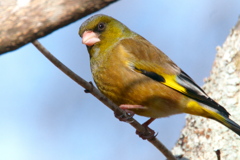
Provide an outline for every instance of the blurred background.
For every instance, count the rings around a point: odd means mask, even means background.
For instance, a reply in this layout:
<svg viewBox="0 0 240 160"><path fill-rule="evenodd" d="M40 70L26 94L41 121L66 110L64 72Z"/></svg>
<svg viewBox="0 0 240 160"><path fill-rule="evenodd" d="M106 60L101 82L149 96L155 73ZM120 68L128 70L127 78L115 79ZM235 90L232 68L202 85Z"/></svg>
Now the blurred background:
<svg viewBox="0 0 240 160"><path fill-rule="evenodd" d="M111 111L90 94L84 93L84 89L78 85L64 74L42 55L31 43L17 50L0 56L0 160L113 160L132 159L145 160L165 159L160 152L149 143L139 138L131 126L116 119ZM216 46L222 45L230 31L237 21L240 11L240 1L236 0L205 0L199 1L183 0L179 1L167 0L153 0L149 1L139 0L121 0L93 14L101 13L109 15L117 19L147 39L167 54L173 60L201 86L204 78L209 76L216 52ZM79 27L90 15L56 31L40 40L43 45L62 62L87 81L93 81L89 66L89 57L85 46L81 43L81 39L78 35ZM159 133L157 137L170 149L174 146L185 123L185 114L155 120L150 127ZM147 118L135 116L142 124Z"/></svg>

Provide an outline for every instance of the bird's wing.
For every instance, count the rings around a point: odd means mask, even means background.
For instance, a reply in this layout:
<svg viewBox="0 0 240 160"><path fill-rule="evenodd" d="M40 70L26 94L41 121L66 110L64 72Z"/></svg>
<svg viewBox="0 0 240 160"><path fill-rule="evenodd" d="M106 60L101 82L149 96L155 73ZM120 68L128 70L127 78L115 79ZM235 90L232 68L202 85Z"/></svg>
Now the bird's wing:
<svg viewBox="0 0 240 160"><path fill-rule="evenodd" d="M229 116L229 113L221 106L209 97L192 79L175 64L162 52L154 46L144 39L140 40L141 41L131 40L127 41L124 45L126 51L133 55L134 58L131 59L129 65L134 71L142 74L146 76L175 90L179 92L188 97L219 111L222 114L227 117ZM134 44L138 46L138 49L133 49L128 46L128 44ZM163 60L164 57L166 61Z"/></svg>
<svg viewBox="0 0 240 160"><path fill-rule="evenodd" d="M154 68L147 68L151 65L147 64L144 68L143 65L139 65L138 63L134 63L136 64L132 65L133 70L146 76L169 87L183 94L188 97L208 106L209 106L217 110L222 114L223 114L228 117L229 113L221 106L213 100L196 84L186 73L181 70L180 74L174 75L170 75L165 73L159 72L158 71L160 67L154 71L152 71L156 69Z"/></svg>

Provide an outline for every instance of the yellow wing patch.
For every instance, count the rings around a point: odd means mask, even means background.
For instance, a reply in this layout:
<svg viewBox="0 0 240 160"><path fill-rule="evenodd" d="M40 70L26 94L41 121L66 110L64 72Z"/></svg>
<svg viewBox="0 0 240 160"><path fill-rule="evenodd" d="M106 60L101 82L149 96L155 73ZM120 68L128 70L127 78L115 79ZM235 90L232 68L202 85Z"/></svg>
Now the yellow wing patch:
<svg viewBox="0 0 240 160"><path fill-rule="evenodd" d="M143 61L139 61L135 63L132 64L135 66L132 66L135 71L139 73L141 73L169 87L175 90L184 94L185 95L187 95L187 89L181 85L177 82L177 76L175 75L165 74L167 73L163 72L167 70L163 68L156 64L150 63Z"/></svg>
<svg viewBox="0 0 240 160"><path fill-rule="evenodd" d="M185 88L177 83L176 80L176 75L163 75L164 79L165 77L165 82L162 83L169 87L174 89L186 95L187 93L188 95L186 88Z"/></svg>

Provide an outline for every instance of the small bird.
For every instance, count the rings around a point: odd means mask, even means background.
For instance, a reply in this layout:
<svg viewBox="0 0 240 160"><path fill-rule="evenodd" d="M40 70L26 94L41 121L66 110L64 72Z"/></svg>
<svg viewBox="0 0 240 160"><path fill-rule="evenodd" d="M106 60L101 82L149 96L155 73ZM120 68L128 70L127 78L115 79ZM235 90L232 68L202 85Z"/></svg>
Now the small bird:
<svg viewBox="0 0 240 160"><path fill-rule="evenodd" d="M240 126L229 118L229 114L226 109L213 100L183 71L167 56L160 50L144 38L131 30L119 21L109 16L101 14L97 14L86 20L81 26L79 30L79 34L82 39L82 43L86 45L90 56L91 71L95 82L99 90L107 97L122 108L130 112L133 112L141 116L150 117L148 121L144 123L146 128L155 118L165 117L176 114L185 113L201 116L215 120L226 126L240 136Z"/></svg>

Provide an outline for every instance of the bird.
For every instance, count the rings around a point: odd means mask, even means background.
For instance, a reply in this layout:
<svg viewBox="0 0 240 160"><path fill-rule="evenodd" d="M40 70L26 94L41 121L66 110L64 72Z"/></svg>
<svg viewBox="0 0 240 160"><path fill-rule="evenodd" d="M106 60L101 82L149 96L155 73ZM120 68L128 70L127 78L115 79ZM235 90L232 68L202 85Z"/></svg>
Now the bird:
<svg viewBox="0 0 240 160"><path fill-rule="evenodd" d="M131 30L121 22L109 16L102 14L97 14L84 21L79 29L79 34L82 39L82 43L86 45L90 58L90 65L94 81L100 91L108 98L121 108L131 113L151 118L143 124L146 127L157 118L166 117L177 114L186 113L212 119L224 125L238 135L240 135L240 126L235 122L229 118L230 115L226 109L211 98L195 83L193 79L174 63L169 57L143 37Z"/></svg>

